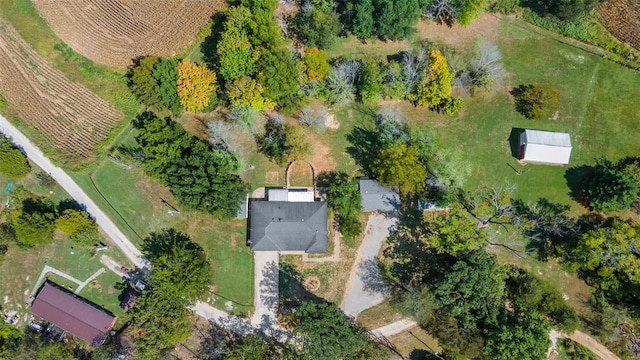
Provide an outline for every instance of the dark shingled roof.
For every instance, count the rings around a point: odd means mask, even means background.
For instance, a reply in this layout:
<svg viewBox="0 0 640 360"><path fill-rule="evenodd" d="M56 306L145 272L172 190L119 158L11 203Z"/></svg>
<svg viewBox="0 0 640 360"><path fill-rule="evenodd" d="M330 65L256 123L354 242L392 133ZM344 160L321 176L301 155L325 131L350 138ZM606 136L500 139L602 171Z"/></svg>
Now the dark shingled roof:
<svg viewBox="0 0 640 360"><path fill-rule="evenodd" d="M116 317L104 309L100 308L84 299L57 286L50 282L45 282L38 293L31 307L31 312L35 315L59 327L77 337L95 346L102 344L111 329L115 323Z"/></svg>
<svg viewBox="0 0 640 360"><path fill-rule="evenodd" d="M363 211L368 212L376 212L374 211L388 212L397 210L399 203L399 195L395 190L382 186L378 181L371 179L359 179L359 186L362 199L361 206Z"/></svg>
<svg viewBox="0 0 640 360"><path fill-rule="evenodd" d="M308 253L326 253L328 244L327 214L327 202L295 202L273 201L255 201L251 203L250 222L250 238L252 251L304 251Z"/></svg>

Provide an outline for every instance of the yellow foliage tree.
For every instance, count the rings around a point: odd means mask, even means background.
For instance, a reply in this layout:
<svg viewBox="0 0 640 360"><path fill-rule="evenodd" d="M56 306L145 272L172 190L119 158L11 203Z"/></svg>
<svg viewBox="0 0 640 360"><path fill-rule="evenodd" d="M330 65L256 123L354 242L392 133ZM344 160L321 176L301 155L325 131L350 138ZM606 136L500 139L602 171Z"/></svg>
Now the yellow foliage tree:
<svg viewBox="0 0 640 360"><path fill-rule="evenodd" d="M216 73L207 68L205 65L198 65L192 62L188 58L178 63L177 67L178 75L178 82L177 90L182 108L186 111L195 113L204 110L209 104L211 95L217 90Z"/></svg>
<svg viewBox="0 0 640 360"><path fill-rule="evenodd" d="M445 56L438 50L433 50L429 52L430 62L429 67L422 72L421 77L413 93L409 94L409 99L421 106L430 107L434 107L438 105L445 99L450 97L452 90L451 82L452 82L454 75L449 68Z"/></svg>
<svg viewBox="0 0 640 360"><path fill-rule="evenodd" d="M314 81L318 81L323 79L330 69L327 53L314 47L307 51L307 53L304 59L304 62L307 68L307 74L310 80Z"/></svg>
<svg viewBox="0 0 640 360"><path fill-rule="evenodd" d="M232 105L241 105L249 107L259 111L264 111L275 106L273 102L263 96L264 89L260 83L253 79L247 76L243 76L236 79L231 83L226 85L227 95Z"/></svg>

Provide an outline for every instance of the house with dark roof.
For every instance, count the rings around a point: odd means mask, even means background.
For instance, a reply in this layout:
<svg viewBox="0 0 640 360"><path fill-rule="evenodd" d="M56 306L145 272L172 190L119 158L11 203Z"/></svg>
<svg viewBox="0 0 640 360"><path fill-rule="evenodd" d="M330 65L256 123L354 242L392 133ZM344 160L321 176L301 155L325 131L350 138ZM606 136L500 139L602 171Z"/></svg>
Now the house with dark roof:
<svg viewBox="0 0 640 360"><path fill-rule="evenodd" d="M274 251L290 253L326 253L328 246L328 231L327 224L328 214L327 203L323 201L315 201L314 193L306 190L286 189L269 189L265 200L254 200L250 202L249 227L249 236L248 243L252 251Z"/></svg>
<svg viewBox="0 0 640 360"><path fill-rule="evenodd" d="M400 199L398 192L396 190L383 186L376 180L365 178L361 178L359 181L359 185L362 201L361 203L362 211L369 212L389 212L398 210Z"/></svg>
<svg viewBox="0 0 640 360"><path fill-rule="evenodd" d="M31 306L31 313L85 341L94 346L98 346L104 342L115 323L116 317L108 311L89 301L47 280L39 290Z"/></svg>

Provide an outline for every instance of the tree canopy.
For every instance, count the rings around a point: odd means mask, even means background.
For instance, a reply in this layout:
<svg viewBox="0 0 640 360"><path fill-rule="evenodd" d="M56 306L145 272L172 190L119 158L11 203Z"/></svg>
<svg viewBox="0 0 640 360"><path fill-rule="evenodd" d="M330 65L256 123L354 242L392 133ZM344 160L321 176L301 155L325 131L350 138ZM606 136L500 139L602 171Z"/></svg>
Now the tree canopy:
<svg viewBox="0 0 640 360"><path fill-rule="evenodd" d="M429 244L441 251L455 256L459 253L481 249L485 246L488 240L488 235L484 229L478 228L476 220L470 216L460 204L454 203L450 208L449 212L441 216L437 216L427 224L430 234L426 240Z"/></svg>
<svg viewBox="0 0 640 360"><path fill-rule="evenodd" d="M194 113L204 110L209 104L211 96L217 90L216 74L205 66L192 63L189 59L185 59L177 64L178 79L177 91L183 110Z"/></svg>
<svg viewBox="0 0 640 360"><path fill-rule="evenodd" d="M424 189L427 175L426 167L419 161L417 149L413 146L402 143L390 144L380 150L377 159L375 159L372 165L372 170L380 182L385 185L392 186L397 186L401 193L406 194Z"/></svg>
<svg viewBox="0 0 640 360"><path fill-rule="evenodd" d="M509 313L507 316L508 320L504 321L495 329L489 332L487 336L483 353L492 359L503 360L519 359L526 360L539 360L545 358L551 342L548 335L549 331L549 326L547 322L539 316L537 312L529 313L524 312L522 315Z"/></svg>
<svg viewBox="0 0 640 360"><path fill-rule="evenodd" d="M31 168L24 154L8 139L0 134L0 172L8 178L16 180L24 177L31 172Z"/></svg>
<svg viewBox="0 0 640 360"><path fill-rule="evenodd" d="M352 21L352 32L357 36L362 38L379 37L383 39L400 40L405 38L415 32L414 27L429 1L425 0L409 0L405 1L383 0L356 0L354 3L355 14Z"/></svg>
<svg viewBox="0 0 640 360"><path fill-rule="evenodd" d="M349 359L367 359L375 349L374 344L364 330L350 323L336 305L331 303L323 303L303 302L295 313L297 322L294 329L295 333L302 336L303 351L309 358L322 360Z"/></svg>
<svg viewBox="0 0 640 360"><path fill-rule="evenodd" d="M359 219L362 197L360 192L357 178L351 178L344 172L334 172L323 175L319 181L324 186L328 186L327 195L327 203L336 212L339 229L343 235L350 237L354 237L358 235L362 232L362 225Z"/></svg>
<svg viewBox="0 0 640 360"><path fill-rule="evenodd" d="M239 163L237 157L232 153L217 149L187 133L180 125L169 118L160 118L149 112L143 112L134 121L134 127L139 131L136 140L144 152L144 164L148 174L157 178L170 187L171 191L186 207L200 211L208 212L221 217L229 217L234 216L245 192L245 184L237 174Z"/></svg>
<svg viewBox="0 0 640 360"><path fill-rule="evenodd" d="M52 202L45 199L35 198L25 198L20 207L12 211L11 216L12 222L18 241L22 244L30 246L47 244L52 241L55 229L54 221L56 216L55 212L55 208Z"/></svg>
<svg viewBox="0 0 640 360"><path fill-rule="evenodd" d="M188 337L190 332L193 314L186 307L192 305L206 296L211 277L211 267L202 248L191 240L188 236L173 229L168 229L151 235L143 240L142 251L152 264L152 273L147 279L151 290L147 290L136 300L136 304L128 316L133 326L131 331L136 349L136 358L143 359L158 359L171 350L174 346Z"/></svg>
<svg viewBox="0 0 640 360"><path fill-rule="evenodd" d="M638 198L638 193L639 189L637 183L622 172L614 168L599 165L595 167L595 171L591 177L583 181L582 186L582 193L587 197L588 205L597 211L601 211L609 214L615 212L623 211L629 208L632 202Z"/></svg>

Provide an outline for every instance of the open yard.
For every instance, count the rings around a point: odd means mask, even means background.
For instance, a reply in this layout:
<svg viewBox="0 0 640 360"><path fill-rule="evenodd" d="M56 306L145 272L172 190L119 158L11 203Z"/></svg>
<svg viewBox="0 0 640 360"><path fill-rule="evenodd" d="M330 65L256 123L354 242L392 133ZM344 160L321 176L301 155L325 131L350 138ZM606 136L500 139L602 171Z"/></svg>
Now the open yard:
<svg viewBox="0 0 640 360"><path fill-rule="evenodd" d="M204 248L213 267L212 289L214 296L209 300L221 309L225 308L225 302L230 301L234 304L234 312L245 313L252 309L253 289L253 258L246 245L246 220L234 220L222 221L214 219L211 215L188 211L182 208L166 187L162 186L156 181L145 176L144 171L136 166L130 166L110 158L106 158L94 165L71 175L75 180L110 217L128 237L135 244L139 246L142 240L152 232L167 228L174 228L187 234ZM130 144L133 140L133 130L129 129L116 141Z"/></svg>

